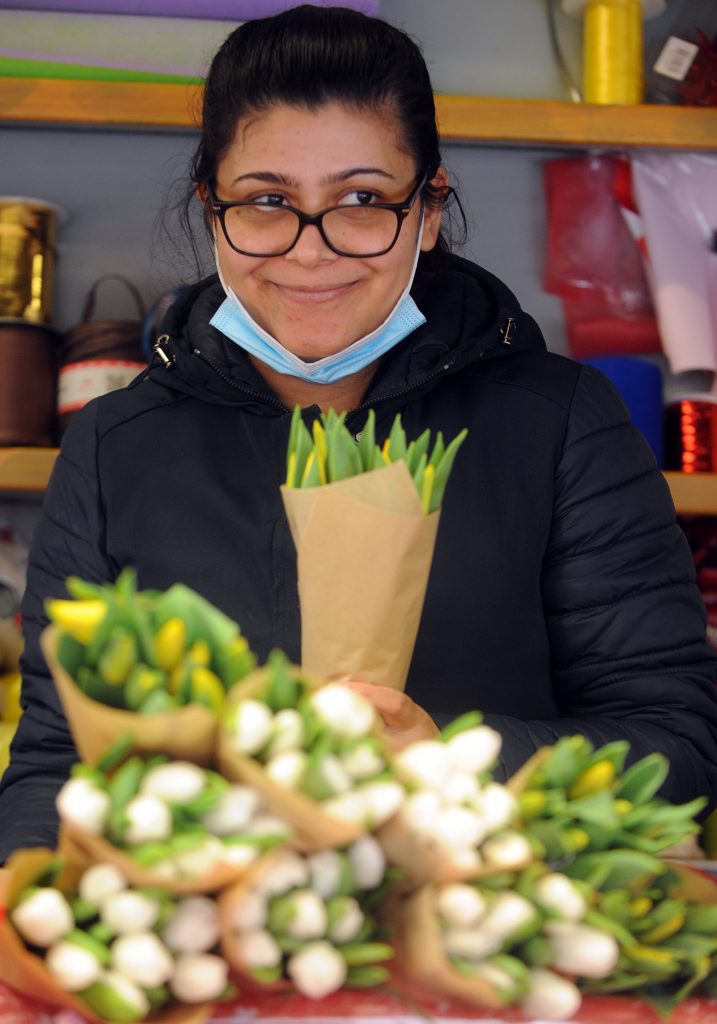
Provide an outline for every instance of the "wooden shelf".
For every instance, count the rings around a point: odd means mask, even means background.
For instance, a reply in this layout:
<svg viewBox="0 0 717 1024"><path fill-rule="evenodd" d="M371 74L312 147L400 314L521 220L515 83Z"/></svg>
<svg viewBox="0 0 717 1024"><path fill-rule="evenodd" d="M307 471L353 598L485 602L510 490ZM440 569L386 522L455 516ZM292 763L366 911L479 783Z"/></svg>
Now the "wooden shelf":
<svg viewBox="0 0 717 1024"><path fill-rule="evenodd" d="M682 515L717 515L717 474L707 473L697 473L665 472L664 475L668 483L677 511Z"/></svg>
<svg viewBox="0 0 717 1024"><path fill-rule="evenodd" d="M0 492L40 493L45 490L52 469L59 450L52 448L28 447L4 448L0 447Z"/></svg>
<svg viewBox="0 0 717 1024"><path fill-rule="evenodd" d="M436 99L441 135L448 140L489 143L544 145L709 149L717 147L717 108L652 105L609 106L536 99L516 99L438 95ZM138 128L191 128L197 126L201 105L201 87L181 84L125 83L54 79L0 78L0 122Z"/></svg>
<svg viewBox="0 0 717 1024"><path fill-rule="evenodd" d="M40 493L45 489L58 452L56 448L12 447L0 448L0 492L19 492ZM717 474L689 474L677 472L665 472L664 475L670 488L676 508L680 514L717 515Z"/></svg>

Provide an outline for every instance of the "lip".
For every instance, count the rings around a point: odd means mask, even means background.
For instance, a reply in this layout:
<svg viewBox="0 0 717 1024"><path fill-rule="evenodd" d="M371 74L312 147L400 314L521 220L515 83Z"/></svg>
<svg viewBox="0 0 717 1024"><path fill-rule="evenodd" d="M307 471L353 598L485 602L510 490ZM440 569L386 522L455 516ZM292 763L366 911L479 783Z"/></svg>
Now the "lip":
<svg viewBox="0 0 717 1024"><path fill-rule="evenodd" d="M326 286L313 285L309 286L286 285L272 282L274 288L285 298L297 303L306 304L328 303L344 296L354 287L357 282L353 281L345 284Z"/></svg>

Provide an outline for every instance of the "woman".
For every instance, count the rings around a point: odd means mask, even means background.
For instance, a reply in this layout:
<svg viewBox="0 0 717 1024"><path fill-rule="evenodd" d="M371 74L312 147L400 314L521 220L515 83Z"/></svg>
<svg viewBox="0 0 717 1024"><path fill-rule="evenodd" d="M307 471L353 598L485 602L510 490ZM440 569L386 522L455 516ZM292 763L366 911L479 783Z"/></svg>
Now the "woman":
<svg viewBox="0 0 717 1024"><path fill-rule="evenodd" d="M20 845L55 841L54 795L76 754L38 646L46 597L62 595L68 574L108 581L125 565L137 566L140 587L164 588L181 579L236 618L261 659L275 646L299 659L300 631L294 552L280 500L291 408L300 403L307 423L328 407L348 411L347 424L358 435L371 407L384 436L398 411L410 437L428 426L449 436L470 428L448 488L424 613L406 695L356 682L381 711L398 744L435 733L438 724L474 706L504 735L502 772L509 775L540 745L579 731L596 742L628 738L634 758L661 749L673 765L664 793L677 801L717 790L717 715L714 660L705 643L705 619L688 552L661 474L611 386L597 371L548 352L538 329L505 285L484 270L447 252L439 234L442 209L450 193L439 152L431 84L420 52L407 36L385 23L345 10L304 7L238 27L217 53L207 81L201 141L193 163L193 202L201 202L214 242L218 275L185 291L162 327L152 368L132 385L90 404L73 421L51 482L31 558L25 603L24 714L0 796L1 855Z"/></svg>

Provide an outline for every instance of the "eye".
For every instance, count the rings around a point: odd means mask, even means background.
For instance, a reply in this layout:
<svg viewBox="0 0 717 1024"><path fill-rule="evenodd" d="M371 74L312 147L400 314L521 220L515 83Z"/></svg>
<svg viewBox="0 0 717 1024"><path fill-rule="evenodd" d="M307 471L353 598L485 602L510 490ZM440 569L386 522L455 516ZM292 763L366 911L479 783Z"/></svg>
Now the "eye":
<svg viewBox="0 0 717 1024"><path fill-rule="evenodd" d="M286 202L286 198L278 194L265 194L259 196L253 197L250 201L255 204L260 205L274 206L275 207L284 205Z"/></svg>
<svg viewBox="0 0 717 1024"><path fill-rule="evenodd" d="M379 199L376 193L366 189L355 189L345 195L342 200L341 204L351 205L368 206Z"/></svg>

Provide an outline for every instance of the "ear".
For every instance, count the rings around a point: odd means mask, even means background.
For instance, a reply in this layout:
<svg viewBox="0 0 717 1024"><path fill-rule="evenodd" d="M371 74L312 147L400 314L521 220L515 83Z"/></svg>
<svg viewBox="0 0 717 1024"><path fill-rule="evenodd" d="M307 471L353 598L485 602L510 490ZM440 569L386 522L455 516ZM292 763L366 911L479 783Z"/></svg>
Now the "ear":
<svg viewBox="0 0 717 1024"><path fill-rule="evenodd" d="M421 251L429 251L434 248L440 231L442 214L442 205L426 205L424 207L424 222L421 246ZM446 169L441 165L431 181L435 189L445 189L450 185Z"/></svg>

